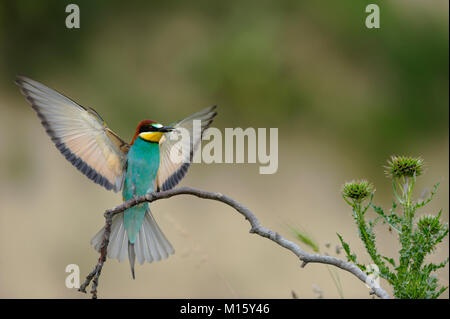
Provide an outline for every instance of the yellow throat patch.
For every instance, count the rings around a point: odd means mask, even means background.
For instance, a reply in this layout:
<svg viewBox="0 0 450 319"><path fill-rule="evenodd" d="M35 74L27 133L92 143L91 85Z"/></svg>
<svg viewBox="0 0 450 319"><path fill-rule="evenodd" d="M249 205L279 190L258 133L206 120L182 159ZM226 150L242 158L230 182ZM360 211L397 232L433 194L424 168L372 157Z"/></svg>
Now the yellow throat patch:
<svg viewBox="0 0 450 319"><path fill-rule="evenodd" d="M139 138L140 137L145 140L150 142L154 142L159 143L159 142L161 138L164 134L163 132L143 132L139 134Z"/></svg>

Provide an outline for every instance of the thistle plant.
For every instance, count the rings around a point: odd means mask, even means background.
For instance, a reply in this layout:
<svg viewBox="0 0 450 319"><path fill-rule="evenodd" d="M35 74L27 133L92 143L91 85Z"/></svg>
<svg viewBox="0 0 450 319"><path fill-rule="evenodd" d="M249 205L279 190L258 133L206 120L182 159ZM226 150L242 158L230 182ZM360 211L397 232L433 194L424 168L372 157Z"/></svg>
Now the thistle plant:
<svg viewBox="0 0 450 319"><path fill-rule="evenodd" d="M342 196L352 209L354 220L357 226L359 235L372 261L377 267L377 275L384 279L392 286L395 297L400 298L419 298L423 299L436 298L442 294L448 287L439 286L435 271L446 266L449 261L448 257L439 264L431 263L426 263L425 259L448 234L449 230L448 225L441 222L441 211L436 215L426 215L416 218L418 210L431 202L438 189L439 183L435 184L429 198L415 201L412 197L417 178L423 173L424 161L420 158L401 156L392 156L385 168L386 176L392 180L394 198L392 207L387 214L380 206L373 205L375 189L372 184L364 180L345 183L342 189ZM401 247L397 260L380 254L376 245L376 235L373 228L380 220L397 234ZM343 240L342 236L338 234L339 239L349 261L354 263L362 270L368 272L367 266L357 263L357 256L351 252L349 245ZM369 209L373 209L377 216L374 220L366 220L366 214Z"/></svg>

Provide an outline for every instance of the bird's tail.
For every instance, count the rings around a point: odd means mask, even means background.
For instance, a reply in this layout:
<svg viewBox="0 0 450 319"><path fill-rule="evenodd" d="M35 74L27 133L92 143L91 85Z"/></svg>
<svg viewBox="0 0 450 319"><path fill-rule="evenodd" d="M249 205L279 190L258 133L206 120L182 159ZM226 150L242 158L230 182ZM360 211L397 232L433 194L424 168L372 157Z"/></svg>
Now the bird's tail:
<svg viewBox="0 0 450 319"><path fill-rule="evenodd" d="M145 217L134 244L132 244L128 241L127 232L124 227L123 214L119 214L113 217L112 225L107 253L107 258L118 259L120 263L128 256L130 263L133 278L134 280L134 266L136 258L138 263L143 264L145 260L149 263L167 258L169 255L174 253L174 249L160 229L151 213L149 207L146 212ZM91 244L97 251L101 251L101 246L104 236L105 226L91 239Z"/></svg>

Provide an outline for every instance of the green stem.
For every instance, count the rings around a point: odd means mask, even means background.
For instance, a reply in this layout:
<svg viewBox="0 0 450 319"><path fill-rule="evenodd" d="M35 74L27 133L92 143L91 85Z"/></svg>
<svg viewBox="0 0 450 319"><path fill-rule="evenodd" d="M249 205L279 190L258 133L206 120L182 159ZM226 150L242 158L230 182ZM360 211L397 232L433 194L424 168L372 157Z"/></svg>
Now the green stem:
<svg viewBox="0 0 450 319"><path fill-rule="evenodd" d="M372 260L378 267L380 271L380 275L391 283L393 280L390 274L389 268L385 265L384 261L380 257L380 256L377 252L376 246L374 241L371 237L369 233L367 225L365 222L364 217L360 204L356 203L354 207L354 212L358 228L359 228L360 237L364 244L366 249Z"/></svg>
<svg viewBox="0 0 450 319"><path fill-rule="evenodd" d="M328 264L327 267L327 268L330 275L331 276L336 287L339 295L341 299L344 299L344 297L341 282L340 284L339 276L337 272L334 275L330 268Z"/></svg>

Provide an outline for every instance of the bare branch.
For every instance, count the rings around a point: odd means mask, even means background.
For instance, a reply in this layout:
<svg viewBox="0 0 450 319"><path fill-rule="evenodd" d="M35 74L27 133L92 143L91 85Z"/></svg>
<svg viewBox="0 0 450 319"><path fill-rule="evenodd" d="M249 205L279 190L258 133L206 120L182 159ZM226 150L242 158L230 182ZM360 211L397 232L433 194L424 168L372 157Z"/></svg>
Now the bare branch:
<svg viewBox="0 0 450 319"><path fill-rule="evenodd" d="M157 200L164 199L179 195L190 195L205 199L220 201L232 207L245 217L251 225L250 233L253 233L269 239L294 253L302 262L301 267L305 267L309 263L321 263L335 266L349 272L359 278L362 282L366 283L368 275L355 265L335 257L316 254L310 254L306 252L293 242L286 239L277 233L270 230L262 226L254 214L247 208L233 199L220 193L210 192L187 187L182 187L166 191L149 193L145 195L129 200L118 206L105 212L106 226L105 237L103 241L99 260L95 268L87 277L85 283L78 289L83 292L92 280L94 280L91 292L94 298L96 298L98 281L106 256L106 252L109 241L110 230L112 217L117 214L122 212L131 207L146 202L152 203ZM373 287L370 293L384 299L389 299L389 294L380 287Z"/></svg>
<svg viewBox="0 0 450 319"><path fill-rule="evenodd" d="M86 278L84 283L79 287L78 291L86 293L86 289L89 285L92 280L93 284L91 289L92 299L97 299L97 290L98 282L104 263L106 260L107 252L107 248L109 244L109 239L111 231L113 213L105 212L104 217L105 215L105 228L104 237L101 246L100 252L100 256L96 265L93 270Z"/></svg>

